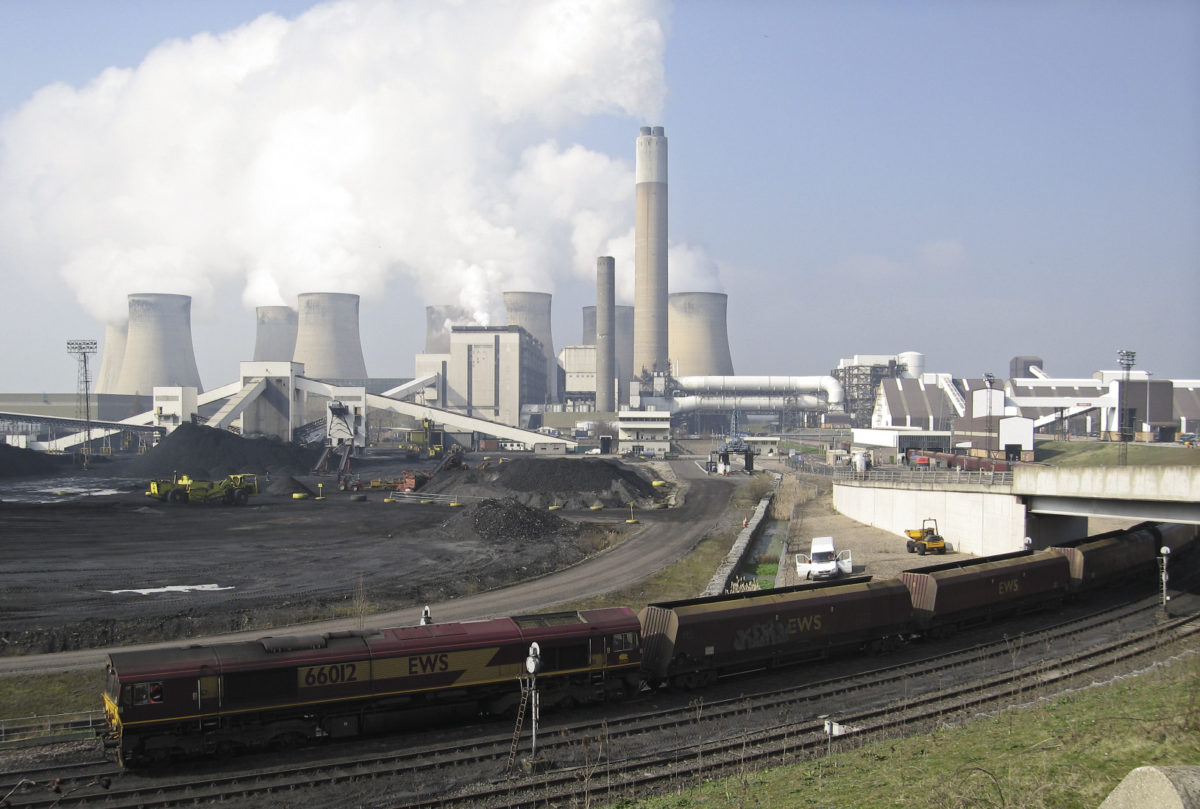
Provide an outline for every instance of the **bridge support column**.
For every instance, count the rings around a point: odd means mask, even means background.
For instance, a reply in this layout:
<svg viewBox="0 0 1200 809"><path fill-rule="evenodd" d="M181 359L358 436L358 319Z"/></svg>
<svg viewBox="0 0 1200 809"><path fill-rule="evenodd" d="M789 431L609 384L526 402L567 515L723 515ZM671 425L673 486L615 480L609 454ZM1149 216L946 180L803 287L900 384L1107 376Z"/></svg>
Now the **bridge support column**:
<svg viewBox="0 0 1200 809"><path fill-rule="evenodd" d="M1088 518L1083 516L1070 516L1027 513L1025 518L1026 536L1032 539L1032 549L1042 549L1069 540L1088 536Z"/></svg>

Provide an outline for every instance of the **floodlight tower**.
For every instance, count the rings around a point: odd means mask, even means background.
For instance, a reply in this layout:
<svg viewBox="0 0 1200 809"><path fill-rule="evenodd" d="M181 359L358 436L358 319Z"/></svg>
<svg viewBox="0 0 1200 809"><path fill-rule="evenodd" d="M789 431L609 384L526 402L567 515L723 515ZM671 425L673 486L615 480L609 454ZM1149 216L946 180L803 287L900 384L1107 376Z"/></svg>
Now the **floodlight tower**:
<svg viewBox="0 0 1200 809"><path fill-rule="evenodd" d="M1127 465L1128 445L1128 438L1125 427L1126 417L1126 399L1130 370L1135 365L1136 352L1131 350L1119 350L1118 355L1118 360L1123 372L1123 381L1120 389L1118 415L1119 440L1118 461L1121 466Z"/></svg>
<svg viewBox="0 0 1200 809"><path fill-rule="evenodd" d="M88 357L97 352L98 344L96 340L67 340L67 353L76 355L78 363L77 388L81 406L76 410L82 410L84 421L85 441L82 455L84 468L87 468L87 461L90 450L91 434L89 384L90 380Z"/></svg>

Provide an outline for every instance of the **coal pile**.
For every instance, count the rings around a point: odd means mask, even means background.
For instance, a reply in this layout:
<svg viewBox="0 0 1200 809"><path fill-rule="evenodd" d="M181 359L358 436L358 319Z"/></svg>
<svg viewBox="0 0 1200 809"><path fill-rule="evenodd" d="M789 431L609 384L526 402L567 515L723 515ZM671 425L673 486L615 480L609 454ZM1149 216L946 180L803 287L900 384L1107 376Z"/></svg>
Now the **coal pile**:
<svg viewBox="0 0 1200 809"><path fill-rule="evenodd" d="M185 423L167 435L137 463L140 473L150 477L169 477L176 473L199 479L219 479L231 474L248 473L286 475L307 475L319 458L317 452L274 439L262 438L247 439L225 430Z"/></svg>
<svg viewBox="0 0 1200 809"><path fill-rule="evenodd" d="M24 448L15 447L0 443L0 478L47 475L58 473L71 465L71 459L67 456L54 456Z"/></svg>
<svg viewBox="0 0 1200 809"><path fill-rule="evenodd" d="M514 498L505 499L488 499L470 506L465 514L456 519L470 524L472 530L480 537L490 542L514 541L521 542L543 541L552 538L573 535L577 532L576 525L548 511L539 511L521 503Z"/></svg>
<svg viewBox="0 0 1200 809"><path fill-rule="evenodd" d="M511 496L530 507L541 509L556 505L569 509L587 509L597 505L608 507L626 507L631 503L645 508L666 494L655 487L650 479L620 462L606 459L519 458L470 470L450 470L439 473L423 491L482 498Z"/></svg>

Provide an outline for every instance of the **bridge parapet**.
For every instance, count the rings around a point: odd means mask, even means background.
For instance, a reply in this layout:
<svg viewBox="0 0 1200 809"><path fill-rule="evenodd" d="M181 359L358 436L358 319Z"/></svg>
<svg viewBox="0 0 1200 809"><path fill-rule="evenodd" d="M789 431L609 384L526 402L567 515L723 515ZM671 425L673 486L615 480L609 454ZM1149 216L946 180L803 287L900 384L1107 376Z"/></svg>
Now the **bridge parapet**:
<svg viewBox="0 0 1200 809"><path fill-rule="evenodd" d="M1125 466L1121 467L1017 467L1013 474L1012 493L1019 495L1116 500L1186 502L1194 503L1200 501L1200 466Z"/></svg>

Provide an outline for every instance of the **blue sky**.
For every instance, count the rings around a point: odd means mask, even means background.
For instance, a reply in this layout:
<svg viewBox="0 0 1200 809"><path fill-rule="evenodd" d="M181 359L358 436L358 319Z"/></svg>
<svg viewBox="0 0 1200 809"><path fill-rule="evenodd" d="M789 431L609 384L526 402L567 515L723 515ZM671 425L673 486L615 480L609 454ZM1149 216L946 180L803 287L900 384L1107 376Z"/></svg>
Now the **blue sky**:
<svg viewBox="0 0 1200 809"><path fill-rule="evenodd" d="M539 38L539 3L467 4L464 14L435 3L324 7L345 13L316 24L305 2L0 2L0 115L0 209L12 233L0 232L0 272L9 290L0 306L7 341L25 347L0 359L0 389L12 392L73 391L76 372L65 339L102 336L104 316L129 292L193 292L193 330L202 379L208 388L231 381L253 347L253 304L287 302L296 283L361 292L364 353L372 376L408 376L424 338L423 308L474 285L553 291L556 347L579 341L579 308L593 301L587 266L602 249L618 256L618 277L632 219L632 148L640 124L664 125L670 141L671 290L713 289L729 293L729 333L735 369L748 374L823 374L850 355L922 351L928 371L1005 376L1012 355L1039 354L1051 375L1073 377L1116 366L1116 352L1129 347L1157 378L1200 378L1200 6L1192 2L774 2L600 3L592 23L558 19L555 36ZM280 58L233 87L211 77L263 42L279 43ZM424 207L447 211L447 232L425 210L394 201L426 196ZM414 59L362 64L390 49L412 48ZM125 69L111 92L95 80L110 66ZM523 27L504 29L513 9L530 11ZM246 26L266 11L279 15L277 26ZM387 138L412 159L374 151ZM58 81L72 92L34 94Z"/></svg>

